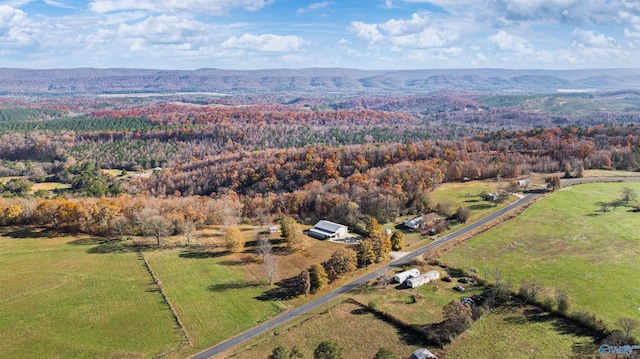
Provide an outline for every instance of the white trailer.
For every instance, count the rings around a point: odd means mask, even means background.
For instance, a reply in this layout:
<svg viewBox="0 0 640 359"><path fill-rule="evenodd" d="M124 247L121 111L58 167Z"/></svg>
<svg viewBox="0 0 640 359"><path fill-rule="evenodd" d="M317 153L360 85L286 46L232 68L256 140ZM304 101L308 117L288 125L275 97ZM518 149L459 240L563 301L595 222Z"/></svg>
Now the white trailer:
<svg viewBox="0 0 640 359"><path fill-rule="evenodd" d="M418 269L414 268L406 271L401 272L397 274L393 277L393 280L399 283L402 283L409 278L416 277L420 275L420 273Z"/></svg>
<svg viewBox="0 0 640 359"><path fill-rule="evenodd" d="M411 288L416 288L430 282L437 280L440 276L439 272L435 270L433 270L416 277L406 279L406 285Z"/></svg>

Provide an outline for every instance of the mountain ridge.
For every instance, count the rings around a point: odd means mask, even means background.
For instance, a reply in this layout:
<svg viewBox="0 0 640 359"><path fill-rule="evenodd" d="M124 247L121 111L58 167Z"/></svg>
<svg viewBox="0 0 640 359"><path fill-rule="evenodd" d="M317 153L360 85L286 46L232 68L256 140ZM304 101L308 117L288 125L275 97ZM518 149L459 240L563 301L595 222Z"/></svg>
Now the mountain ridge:
<svg viewBox="0 0 640 359"><path fill-rule="evenodd" d="M257 93L280 92L317 93L339 92L352 93L385 93L394 92L421 93L454 89L486 92L517 91L531 93L573 89L583 91L608 91L640 89L640 68L563 70L521 69L428 69L406 70L365 70L340 68L273 69L251 70L230 70L211 68L192 70L167 70L124 68L113 68L25 69L0 67L0 94L48 94L53 95L76 94L89 94L175 92Z"/></svg>

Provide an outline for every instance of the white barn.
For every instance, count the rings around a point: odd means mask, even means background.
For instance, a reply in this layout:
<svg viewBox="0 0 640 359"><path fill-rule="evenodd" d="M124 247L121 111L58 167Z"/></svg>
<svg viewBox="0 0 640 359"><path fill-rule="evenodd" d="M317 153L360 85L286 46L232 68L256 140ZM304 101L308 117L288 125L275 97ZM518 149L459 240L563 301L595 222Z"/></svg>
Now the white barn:
<svg viewBox="0 0 640 359"><path fill-rule="evenodd" d="M436 280L441 276L437 270L432 270L416 277L406 279L406 285L411 288L416 288L423 285Z"/></svg>
<svg viewBox="0 0 640 359"><path fill-rule="evenodd" d="M323 239L341 238L346 236L348 232L348 227L340 224L324 220L320 220L314 227L307 232L310 236L320 239Z"/></svg>
<svg viewBox="0 0 640 359"><path fill-rule="evenodd" d="M406 271L401 272L397 274L393 277L393 280L399 283L403 283L404 282L409 278L416 277L420 275L420 273L418 269L414 268Z"/></svg>

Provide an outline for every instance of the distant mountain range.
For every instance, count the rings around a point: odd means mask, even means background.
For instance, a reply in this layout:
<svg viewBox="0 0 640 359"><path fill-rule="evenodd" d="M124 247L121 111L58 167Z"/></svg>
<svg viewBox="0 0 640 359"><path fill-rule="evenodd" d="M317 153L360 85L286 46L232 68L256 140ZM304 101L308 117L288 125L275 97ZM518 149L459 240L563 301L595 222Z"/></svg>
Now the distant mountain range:
<svg viewBox="0 0 640 359"><path fill-rule="evenodd" d="M345 69L338 68L279 69L243 71L239 70L204 69L183 71L176 70L126 69L101 69L87 68L43 70L0 68L0 94L39 94L43 95L136 93L199 92L212 92L229 94L246 93L292 92L299 93L389 93L393 92L424 93L435 91L460 90L498 92L551 92L635 90L640 89L640 69L536 70L476 69L402 70L398 71Z"/></svg>

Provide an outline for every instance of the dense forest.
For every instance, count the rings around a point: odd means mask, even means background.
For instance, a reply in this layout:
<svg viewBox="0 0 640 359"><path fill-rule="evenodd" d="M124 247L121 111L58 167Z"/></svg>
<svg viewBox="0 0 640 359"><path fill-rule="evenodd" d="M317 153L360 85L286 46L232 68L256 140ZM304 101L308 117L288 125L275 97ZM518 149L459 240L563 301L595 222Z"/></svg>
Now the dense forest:
<svg viewBox="0 0 640 359"><path fill-rule="evenodd" d="M0 176L8 178L0 187L4 197L0 206L6 223L34 222L102 233L108 226L132 230L141 224L129 210L130 205L177 223L190 216L209 223L277 218L287 215L308 223L324 217L356 227L372 217L384 222L405 214L422 213L436 208L429 191L441 183L469 179L503 178L513 182L532 172L578 176L586 169L640 170L640 97L632 92L600 95L560 95L510 96L460 92L423 95L387 95L303 97L269 96L208 97L203 95L138 98L85 97L75 98L7 98L0 100ZM69 184L70 190L29 192L30 182L53 182ZM185 206L204 209L188 216L183 213ZM582 108L578 111L564 111L565 107ZM183 226L175 223L174 232Z"/></svg>

